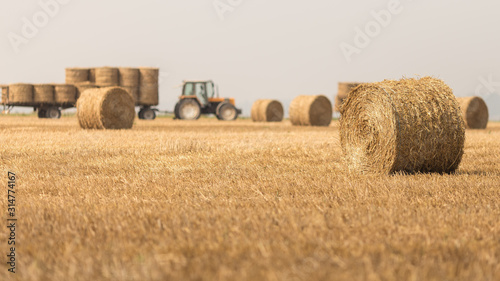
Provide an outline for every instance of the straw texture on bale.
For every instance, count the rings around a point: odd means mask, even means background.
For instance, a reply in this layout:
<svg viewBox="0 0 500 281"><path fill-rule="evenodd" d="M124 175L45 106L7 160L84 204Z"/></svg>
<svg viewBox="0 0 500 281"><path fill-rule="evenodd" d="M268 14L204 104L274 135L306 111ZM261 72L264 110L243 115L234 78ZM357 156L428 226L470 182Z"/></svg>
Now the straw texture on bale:
<svg viewBox="0 0 500 281"><path fill-rule="evenodd" d="M252 107L251 113L253 121L258 122L281 122L283 119L284 112L282 104L278 101L274 100L257 100Z"/></svg>
<svg viewBox="0 0 500 281"><path fill-rule="evenodd" d="M7 85L0 85L0 86L2 89L1 93L2 97L1 98L1 102L5 104L6 103L8 102L9 89Z"/></svg>
<svg viewBox="0 0 500 281"><path fill-rule="evenodd" d="M139 68L140 78L140 85L143 86L147 85L149 86L154 85L158 85L159 81L159 69L157 68L150 68L142 67L144 68Z"/></svg>
<svg viewBox="0 0 500 281"><path fill-rule="evenodd" d="M114 86L118 86L119 84L118 68L106 67L95 68L95 83L100 86L105 87Z"/></svg>
<svg viewBox="0 0 500 281"><path fill-rule="evenodd" d="M66 68L65 72L66 74L66 84L75 84L85 82L89 80L89 71L91 71L87 68Z"/></svg>
<svg viewBox="0 0 500 281"><path fill-rule="evenodd" d="M339 82L338 85L338 92L335 98L335 106L334 110L338 112L339 112L343 101L348 95L350 91L360 85L361 85L361 83L355 82Z"/></svg>
<svg viewBox="0 0 500 281"><path fill-rule="evenodd" d="M157 85L148 86L146 85L141 85L140 89L139 90L139 104L144 105L158 105L159 101L159 94L158 90L159 90Z"/></svg>
<svg viewBox="0 0 500 281"><path fill-rule="evenodd" d="M34 102L37 103L45 103L49 104L54 103L54 87L53 85L45 84L38 84L33 86L34 92Z"/></svg>
<svg viewBox="0 0 500 281"><path fill-rule="evenodd" d="M351 92L341 108L340 131L340 141L347 169L351 172L357 173L380 174L388 174L396 172L428 172L449 173L454 171L458 168L464 152L465 128L459 105L451 90L443 81L429 77L419 79L405 79L398 81L386 80L382 82L363 84Z"/></svg>
<svg viewBox="0 0 500 281"><path fill-rule="evenodd" d="M486 129L489 117L488 107L483 99L479 97L475 96L473 97L457 98L461 108L466 127L470 129Z"/></svg>
<svg viewBox="0 0 500 281"><path fill-rule="evenodd" d="M135 68L120 68L118 69L119 73L119 85L123 87L139 87L139 69Z"/></svg>
<svg viewBox="0 0 500 281"><path fill-rule="evenodd" d="M130 94L123 89L118 87L109 87L111 88L91 89L84 91L77 103L77 116L80 126L84 129L130 129L133 125L135 117L134 101Z"/></svg>
<svg viewBox="0 0 500 281"><path fill-rule="evenodd" d="M33 85L29 84L10 84L9 87L9 103L14 104L32 103L33 101Z"/></svg>
<svg viewBox="0 0 500 281"><path fill-rule="evenodd" d="M330 100L324 96L320 95L312 96L303 96L305 95L296 97L291 103L289 108L290 116L290 120L293 125L304 126L329 126L331 122L332 118L332 106Z"/></svg>
<svg viewBox="0 0 500 281"><path fill-rule="evenodd" d="M134 103L137 103L139 98L139 88L137 87L122 87L124 86L120 87L124 89L133 97L134 101Z"/></svg>
<svg viewBox="0 0 500 281"><path fill-rule="evenodd" d="M85 83L81 83L75 84L76 90L76 97L77 101L78 99L85 90L90 89L99 88L98 86L93 83L89 82L83 82Z"/></svg>
<svg viewBox="0 0 500 281"><path fill-rule="evenodd" d="M58 85L54 85L54 98L56 103L67 104L74 104L76 101L77 91L75 86L74 85L66 84L56 84Z"/></svg>

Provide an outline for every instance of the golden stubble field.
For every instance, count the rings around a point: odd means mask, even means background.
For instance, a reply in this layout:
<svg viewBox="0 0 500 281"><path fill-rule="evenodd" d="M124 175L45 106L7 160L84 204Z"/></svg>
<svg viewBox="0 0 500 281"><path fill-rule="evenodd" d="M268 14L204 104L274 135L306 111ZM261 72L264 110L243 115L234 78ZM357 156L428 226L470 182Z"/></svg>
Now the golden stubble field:
<svg viewBox="0 0 500 281"><path fill-rule="evenodd" d="M7 209L7 171L15 172L18 177L16 199L18 219L16 253L18 261L15 275L7 272L6 260L8 231L4 226L0 232L1 265L0 280L331 280L500 280L500 123L491 123L486 131L467 131L466 152L457 175L430 174L350 177L343 170L337 121L327 128L292 127L288 121L281 124L255 124L250 121L222 122L211 119L187 122L161 118L151 122L136 120L132 131L85 131L78 128L76 117L64 117L60 120L39 120L34 117L0 116L1 211L5 225Z"/></svg>

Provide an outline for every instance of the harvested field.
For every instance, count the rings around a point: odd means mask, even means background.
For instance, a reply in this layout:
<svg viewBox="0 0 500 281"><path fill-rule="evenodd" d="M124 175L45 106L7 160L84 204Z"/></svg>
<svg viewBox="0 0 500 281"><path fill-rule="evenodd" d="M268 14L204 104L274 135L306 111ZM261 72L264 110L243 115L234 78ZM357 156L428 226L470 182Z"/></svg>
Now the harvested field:
<svg viewBox="0 0 500 281"><path fill-rule="evenodd" d="M455 175L426 174L381 176L351 176L345 173L339 138L339 123L334 121L327 127L292 126L288 120L281 123L255 123L250 120L239 120L229 123L208 119L191 122L160 118L152 122L136 120L132 130L92 131L79 129L77 117L64 117L60 120L38 119L34 117L0 116L0 169L4 176L0 204L2 210L7 210L6 171L16 172L17 178L16 198L18 218L17 240L18 271L15 275L8 273L6 263L0 264L0 280L135 280L471 280L500 280L500 123L488 123L488 130L466 130L465 155ZM0 231L2 254L7 252L7 230Z"/></svg>

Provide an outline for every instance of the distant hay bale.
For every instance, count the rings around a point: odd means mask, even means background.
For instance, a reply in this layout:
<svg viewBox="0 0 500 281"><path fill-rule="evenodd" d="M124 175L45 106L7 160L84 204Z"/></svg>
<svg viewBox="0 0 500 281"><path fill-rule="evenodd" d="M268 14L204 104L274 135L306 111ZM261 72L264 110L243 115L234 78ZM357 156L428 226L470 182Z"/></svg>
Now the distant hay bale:
<svg viewBox="0 0 500 281"><path fill-rule="evenodd" d="M1 96L2 94L1 101L4 105L5 104L8 102L9 89L7 85L0 85L1 89L2 87Z"/></svg>
<svg viewBox="0 0 500 281"><path fill-rule="evenodd" d="M96 84L103 87L118 86L119 84L119 79L118 70L117 68L107 67L100 67L95 69L95 84Z"/></svg>
<svg viewBox="0 0 500 281"><path fill-rule="evenodd" d="M134 101L130 94L123 89L118 87L108 87L110 88L88 89L82 93L77 103L77 116L80 126L84 129L128 129L132 128L135 117Z"/></svg>
<svg viewBox="0 0 500 281"><path fill-rule="evenodd" d="M29 84L26 84L20 83L18 84L10 84L9 87L9 103L12 104L21 104L32 103L33 101L33 85Z"/></svg>
<svg viewBox="0 0 500 281"><path fill-rule="evenodd" d="M89 82L92 83L96 83L96 69L94 68L90 68L89 71Z"/></svg>
<svg viewBox="0 0 500 281"><path fill-rule="evenodd" d="M120 68L118 69L119 77L119 85L122 87L132 87L136 88L139 87L139 75L140 77L139 69L135 68Z"/></svg>
<svg viewBox="0 0 500 281"><path fill-rule="evenodd" d="M74 85L66 84L57 84L55 85L54 86L54 98L56 103L61 104L74 104L76 101L77 91L75 86Z"/></svg>
<svg viewBox="0 0 500 281"><path fill-rule="evenodd" d="M75 84L89 81L89 74L90 70L87 68L66 68L65 71L66 77L65 82L66 80L66 84Z"/></svg>
<svg viewBox="0 0 500 281"><path fill-rule="evenodd" d="M83 82L85 83L81 83L75 84L76 90L76 98L78 101L78 99L85 90L90 89L98 88L100 87L95 84L90 82Z"/></svg>
<svg viewBox="0 0 500 281"><path fill-rule="evenodd" d="M263 100L258 100L254 102L251 109L251 118L253 122L258 122L262 121L260 119L259 112L260 108L260 104L261 104Z"/></svg>
<svg viewBox="0 0 500 281"><path fill-rule="evenodd" d="M144 105L158 105L159 101L159 92L158 85L154 85L150 86L146 85L142 85L139 89L139 104Z"/></svg>
<svg viewBox="0 0 500 281"><path fill-rule="evenodd" d="M459 105L451 90L443 81L429 77L419 79L405 79L398 81L386 80L382 82L363 84L351 92L341 108L340 131L340 141L347 169L351 172L385 174L397 172L428 172L449 173L454 171L458 168L464 152L465 128Z"/></svg>
<svg viewBox="0 0 500 281"><path fill-rule="evenodd" d="M37 85L33 85L34 93L34 103L50 104L54 103L55 99L54 98L54 86L49 84L35 84Z"/></svg>
<svg viewBox="0 0 500 281"><path fill-rule="evenodd" d="M293 125L300 126L329 126L331 122L332 118L332 106L330 100L324 96L320 95L312 96L306 96L302 95L297 97L291 102L289 110L290 114L290 120Z"/></svg>
<svg viewBox="0 0 500 281"><path fill-rule="evenodd" d="M251 110L252 119L256 122L281 122L283 119L284 112L282 104L278 101L274 100L259 100L254 103Z"/></svg>
<svg viewBox="0 0 500 281"><path fill-rule="evenodd" d="M339 112L343 101L348 95L351 90L362 84L363 83L353 82L339 82L338 85L338 92L335 98L335 105L334 109L335 111Z"/></svg>
<svg viewBox="0 0 500 281"><path fill-rule="evenodd" d="M140 86L147 86L158 85L159 83L159 70L158 68L154 68L142 67L143 68L139 68L140 84Z"/></svg>
<svg viewBox="0 0 500 281"><path fill-rule="evenodd" d="M472 97L457 98L461 108L466 127L470 129L486 129L489 117L488 107L483 99L479 97L476 96Z"/></svg>

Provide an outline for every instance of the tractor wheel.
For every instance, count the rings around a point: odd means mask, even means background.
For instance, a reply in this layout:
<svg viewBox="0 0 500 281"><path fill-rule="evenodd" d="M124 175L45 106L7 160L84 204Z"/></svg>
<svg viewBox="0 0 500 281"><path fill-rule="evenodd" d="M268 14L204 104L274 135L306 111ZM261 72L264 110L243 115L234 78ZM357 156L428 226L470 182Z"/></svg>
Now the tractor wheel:
<svg viewBox="0 0 500 281"><path fill-rule="evenodd" d="M179 108L180 102L177 102L174 109L174 117L175 115L174 119L180 119L179 112Z"/></svg>
<svg viewBox="0 0 500 281"><path fill-rule="evenodd" d="M200 118L201 112L201 108L199 104L196 100L192 99L184 99L179 102L178 111L179 119L184 120L196 120Z"/></svg>
<svg viewBox="0 0 500 281"><path fill-rule="evenodd" d="M140 119L149 120L154 120L156 118L156 114L155 111L150 108L142 108L139 113L139 117Z"/></svg>
<svg viewBox="0 0 500 281"><path fill-rule="evenodd" d="M47 109L45 113L45 117L51 119L59 119L61 116L61 111L56 107L51 107Z"/></svg>
<svg viewBox="0 0 500 281"><path fill-rule="evenodd" d="M238 115L238 111L237 110L232 104L226 102L218 105L216 111L216 115L219 120L227 121L231 121L237 119Z"/></svg>
<svg viewBox="0 0 500 281"><path fill-rule="evenodd" d="M38 113L38 118L47 118L46 114L46 110L41 108L39 108L37 109Z"/></svg>

